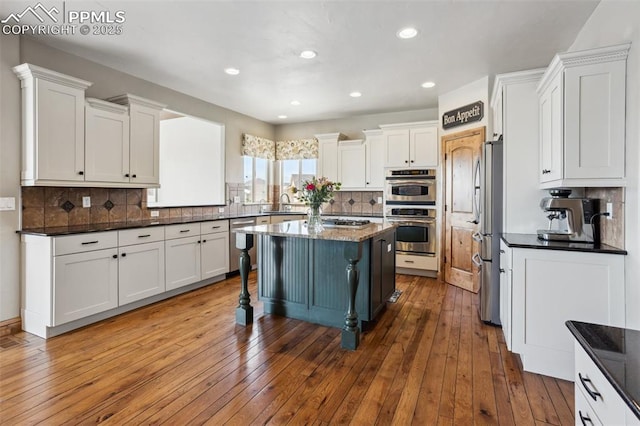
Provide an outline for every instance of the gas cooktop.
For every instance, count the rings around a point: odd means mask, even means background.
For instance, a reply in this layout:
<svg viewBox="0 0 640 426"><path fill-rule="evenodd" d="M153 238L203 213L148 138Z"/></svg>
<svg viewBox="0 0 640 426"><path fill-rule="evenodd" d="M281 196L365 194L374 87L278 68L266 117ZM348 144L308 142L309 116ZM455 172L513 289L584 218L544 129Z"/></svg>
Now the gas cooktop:
<svg viewBox="0 0 640 426"><path fill-rule="evenodd" d="M371 223L369 220L359 220L345 219L339 218L341 219L322 219L323 226L327 228L344 228L361 229L367 226Z"/></svg>

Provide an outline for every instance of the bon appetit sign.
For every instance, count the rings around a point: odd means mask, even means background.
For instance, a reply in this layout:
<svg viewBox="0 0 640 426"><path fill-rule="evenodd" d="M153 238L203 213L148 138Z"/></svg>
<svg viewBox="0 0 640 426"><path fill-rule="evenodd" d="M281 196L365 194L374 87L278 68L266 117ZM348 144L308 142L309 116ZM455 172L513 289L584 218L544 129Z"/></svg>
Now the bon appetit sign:
<svg viewBox="0 0 640 426"><path fill-rule="evenodd" d="M481 121L484 115L484 106L482 101L478 101L471 104L449 111L444 113L442 119L443 120L442 124L444 129L447 129L470 123L478 121Z"/></svg>

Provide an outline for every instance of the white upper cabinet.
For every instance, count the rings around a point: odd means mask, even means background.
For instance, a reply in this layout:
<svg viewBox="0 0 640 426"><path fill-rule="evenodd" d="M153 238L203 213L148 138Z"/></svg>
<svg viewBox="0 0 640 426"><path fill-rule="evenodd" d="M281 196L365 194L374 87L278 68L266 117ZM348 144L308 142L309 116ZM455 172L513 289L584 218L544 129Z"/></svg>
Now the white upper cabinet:
<svg viewBox="0 0 640 426"><path fill-rule="evenodd" d="M21 81L22 97L23 142L22 147L22 172L21 177L22 185L55 185L65 181L75 182L84 181L85 133L84 108L85 104L85 91L92 83L25 63L12 69Z"/></svg>
<svg viewBox="0 0 640 426"><path fill-rule="evenodd" d="M338 181L338 141L346 139L346 136L340 133L328 133L324 134L317 134L314 136L318 139L319 145L319 155L317 167L317 177L325 177L332 181Z"/></svg>
<svg viewBox="0 0 640 426"><path fill-rule="evenodd" d="M384 180L385 142L382 130L380 129L374 129L372 130L362 130L366 137L365 141L366 149L366 190L383 190L384 186Z"/></svg>
<svg viewBox="0 0 640 426"><path fill-rule="evenodd" d="M159 130L160 112L166 106L153 101L129 94L124 94L107 100L118 104L129 105L130 125L129 169L128 176L129 182L148 187L159 186Z"/></svg>
<svg viewBox="0 0 640 426"><path fill-rule="evenodd" d="M383 131L384 143L385 167L437 167L439 162L438 151L438 121L422 122L381 125L380 127Z"/></svg>
<svg viewBox="0 0 640 426"><path fill-rule="evenodd" d="M626 60L630 44L615 46L556 55L547 69L538 87L540 120L540 177L541 189L562 186L625 186L625 108L626 86Z"/></svg>
<svg viewBox="0 0 640 426"><path fill-rule="evenodd" d="M118 182L129 182L129 116L127 107L95 99L89 97L86 101L85 114L86 129L85 138L85 177L87 181Z"/></svg>
<svg viewBox="0 0 640 426"><path fill-rule="evenodd" d="M338 148L338 181L342 184L341 189L348 190L364 189L366 186L366 171L367 167L366 160L366 146L363 140L349 140L340 142Z"/></svg>

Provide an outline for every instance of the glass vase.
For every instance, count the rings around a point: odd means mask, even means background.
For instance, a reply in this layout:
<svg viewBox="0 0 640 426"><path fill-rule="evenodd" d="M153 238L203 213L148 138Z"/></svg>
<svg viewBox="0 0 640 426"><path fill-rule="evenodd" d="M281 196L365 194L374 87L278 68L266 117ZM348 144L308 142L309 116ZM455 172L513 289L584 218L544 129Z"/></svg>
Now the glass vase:
<svg viewBox="0 0 640 426"><path fill-rule="evenodd" d="M308 213L307 226L309 234L316 234L322 232L323 228L321 216L321 205L310 205L309 208Z"/></svg>

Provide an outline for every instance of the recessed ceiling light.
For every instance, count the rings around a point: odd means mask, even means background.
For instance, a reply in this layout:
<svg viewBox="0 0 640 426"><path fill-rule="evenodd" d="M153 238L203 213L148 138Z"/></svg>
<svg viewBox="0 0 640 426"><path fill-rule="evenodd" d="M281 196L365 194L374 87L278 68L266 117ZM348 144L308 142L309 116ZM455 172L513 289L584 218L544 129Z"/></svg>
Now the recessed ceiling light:
<svg viewBox="0 0 640 426"><path fill-rule="evenodd" d="M316 57L317 55L317 53L315 51L311 50L305 50L300 53L300 57L306 59L311 59Z"/></svg>
<svg viewBox="0 0 640 426"><path fill-rule="evenodd" d="M420 85L424 88L431 88L435 86L435 83L430 81L428 81L421 84L423 85Z"/></svg>
<svg viewBox="0 0 640 426"><path fill-rule="evenodd" d="M287 117L287 115L278 115L278 118L281 119L286 119Z"/></svg>
<svg viewBox="0 0 640 426"><path fill-rule="evenodd" d="M225 68L224 72L230 75L238 75L240 72L240 70L236 68L230 67L229 68Z"/></svg>
<svg viewBox="0 0 640 426"><path fill-rule="evenodd" d="M299 106L301 104L300 101L296 100L293 100L289 103L294 106Z"/></svg>
<svg viewBox="0 0 640 426"><path fill-rule="evenodd" d="M357 91L355 91L350 93L350 96L355 98L363 96L362 95L362 93Z"/></svg>
<svg viewBox="0 0 640 426"><path fill-rule="evenodd" d="M401 38L402 39L410 39L416 36L418 32L415 28L411 27L407 27L407 28L402 29L397 32L397 37Z"/></svg>

